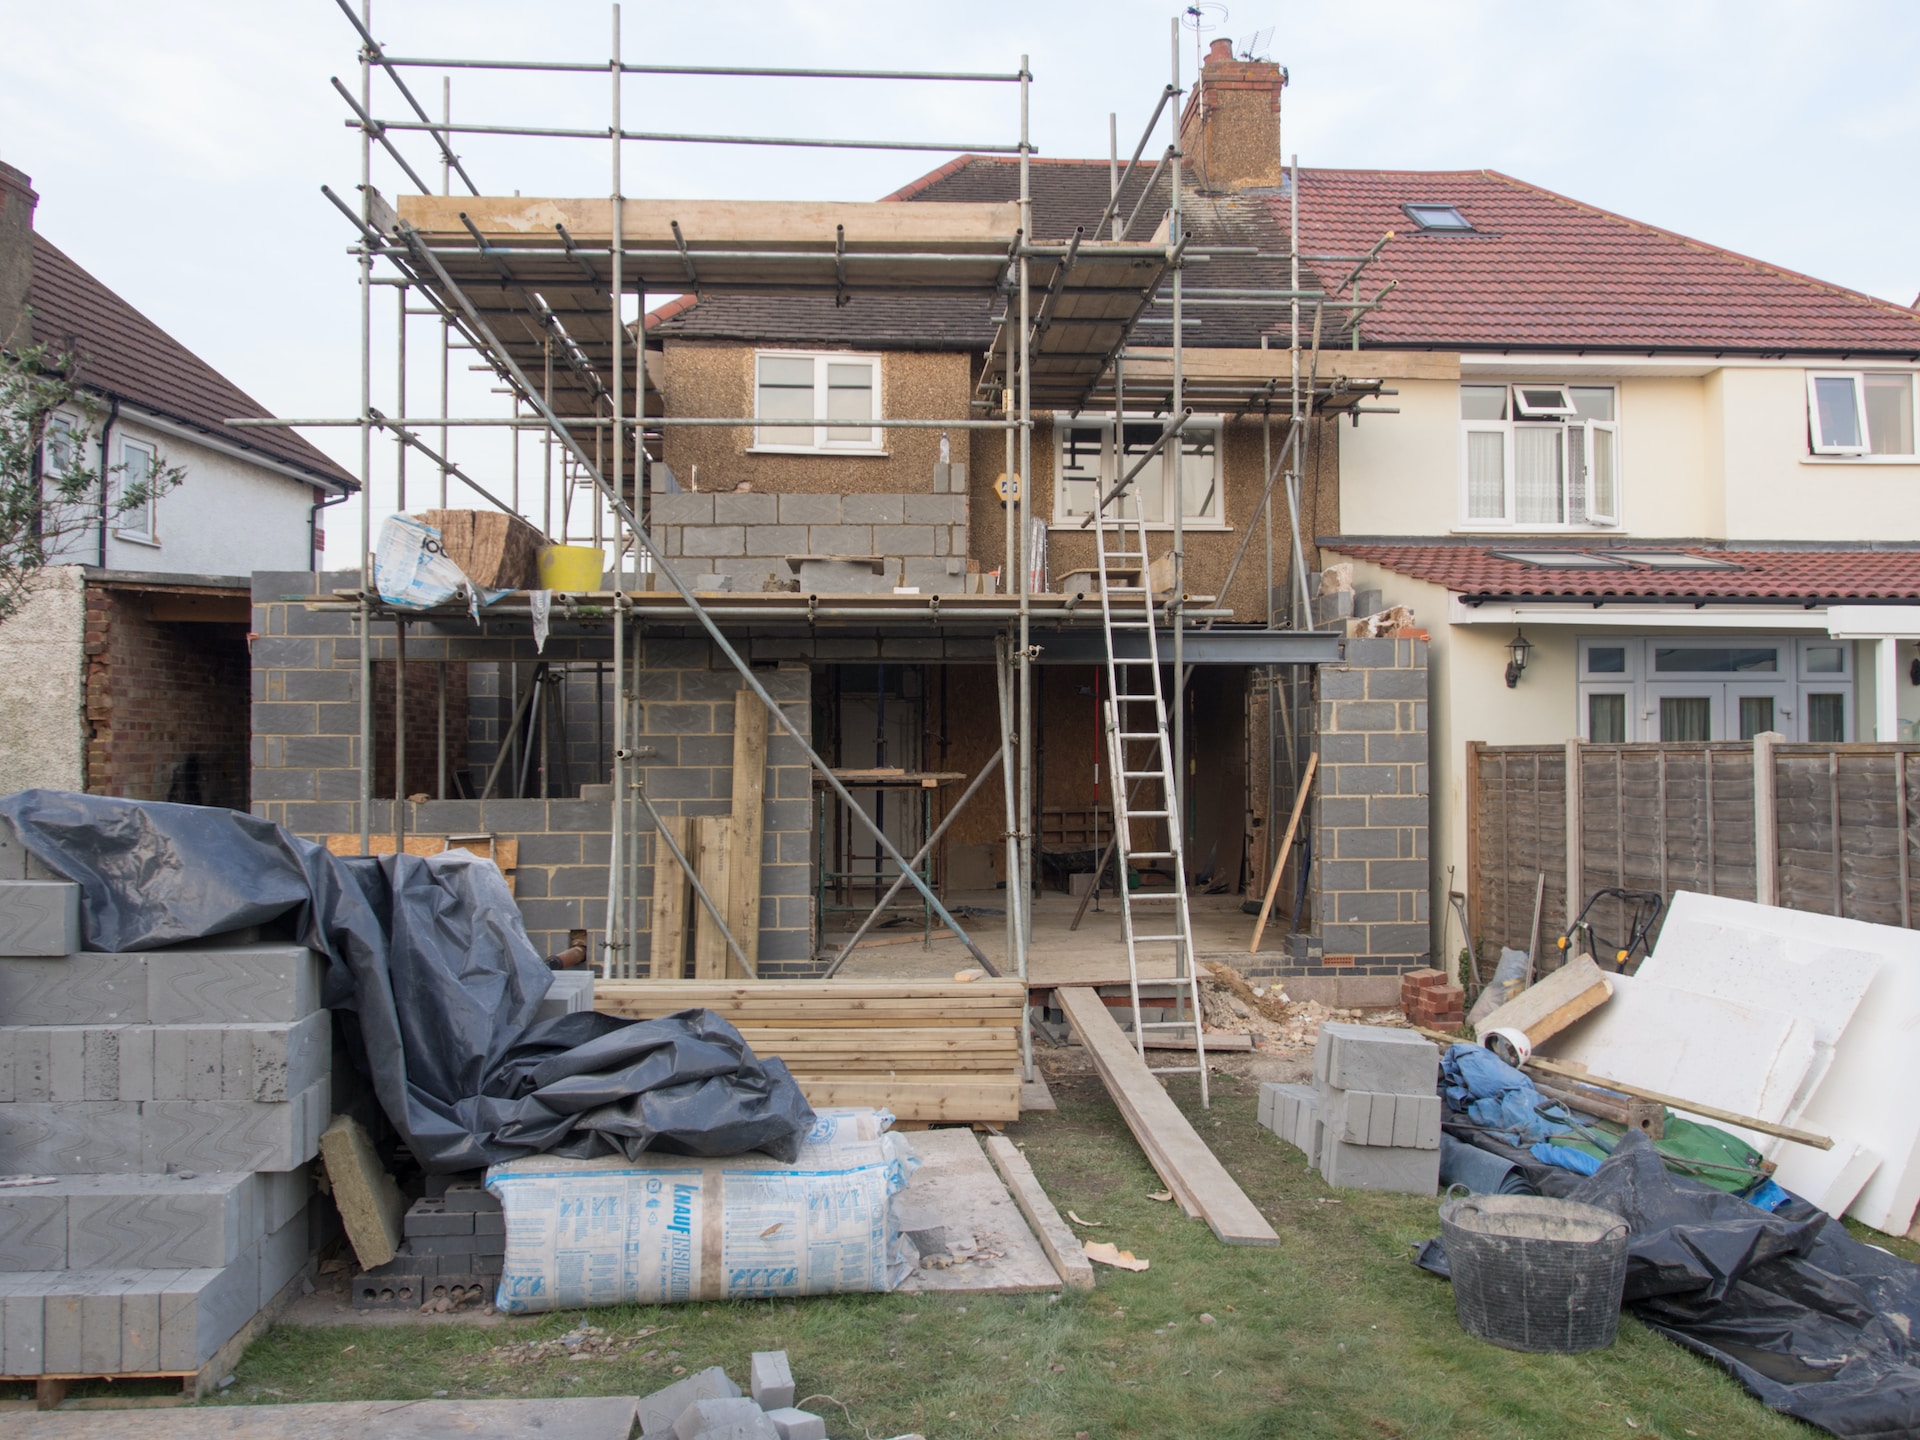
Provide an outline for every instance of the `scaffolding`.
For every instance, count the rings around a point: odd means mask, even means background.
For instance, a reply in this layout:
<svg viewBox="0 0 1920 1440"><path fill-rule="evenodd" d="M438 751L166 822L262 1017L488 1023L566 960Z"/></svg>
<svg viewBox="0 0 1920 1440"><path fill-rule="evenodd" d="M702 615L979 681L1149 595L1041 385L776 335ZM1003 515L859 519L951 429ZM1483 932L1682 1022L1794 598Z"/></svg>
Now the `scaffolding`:
<svg viewBox="0 0 1920 1440"><path fill-rule="evenodd" d="M610 977L640 974L642 841L650 831L680 865L747 974L753 966L659 817L643 781L638 637L649 624L692 622L804 754L823 788L899 874L881 909L904 887L993 974L1000 973L936 893L922 855L903 856L756 676L725 630L762 621L955 625L1000 635L999 767L1006 798L1007 959L1026 979L1035 857L1033 738L1035 627L1098 629L1101 606L1036 590L1031 481L1035 413L1099 411L1160 418L1150 456L1166 449L1179 487L1180 433L1198 404L1262 417L1266 483L1228 575L1230 585L1258 528L1265 533L1268 629L1309 628L1300 514L1316 416L1386 393L1377 382L1322 382L1317 370L1326 315L1354 325L1386 295L1362 296L1358 280L1377 253L1313 259L1352 266L1338 286L1303 288L1298 241L1298 165L1291 171L1295 226L1286 253L1195 241L1183 208L1179 21L1172 23L1171 72L1129 161L1110 154L1111 199L1097 223L1061 241L1034 233L1029 65L991 73L659 64L626 59L616 3L606 58L575 62L394 55L375 38L370 0L335 0L359 39L357 91L334 81L360 145L358 204L320 187L353 231L359 293L360 402L357 416L250 422L359 430L361 583L318 602L353 608L360 632L360 843L370 851L374 794L373 626L392 625L396 648L394 845L404 849L406 628L454 617L392 608L374 588L375 443L391 439L396 509L408 509L410 458L429 467L431 495L443 508L464 494L533 523L550 541L600 546L614 580L600 593L559 598L566 612L609 617L612 631L612 817L604 952ZM757 417L668 415L647 363L648 298L734 294L982 296L1000 311L972 409L947 419L871 418L874 430L1000 431L1015 492L1005 507L1006 594L950 596L696 595L649 531L649 477L670 427L755 427ZM1018 94L1018 133L998 143L663 132L627 128L622 115L623 82L642 75L1013 88ZM628 147L688 144L1003 156L1018 162L1018 197L1008 202L927 205L746 201L669 202L629 197ZM461 135L606 148L607 199L529 201L484 193L455 149ZM478 71L606 83L607 125L594 128L455 120L451 77ZM1189 373L1183 335L1188 309L1282 307L1290 317L1289 372L1281 377ZM1184 756L1185 635L1231 615L1185 594L1184 504L1172 506L1172 587L1148 608L1171 635L1173 756ZM409 322L438 331L439 405L417 415L407 396ZM510 414L454 416L449 378L454 357L466 357L510 404ZM376 293L392 289L395 391L390 411L375 398ZM506 477L454 460L455 437L504 432L512 449ZM1296 594L1283 618L1274 600L1275 487L1284 495ZM1262 264L1289 266L1285 283L1186 284L1189 267L1212 266L1208 278ZM447 796L446 687L441 680L436 792ZM532 600L515 595L487 614L532 622ZM1134 231L1164 186L1167 216L1149 236ZM431 116L413 80L439 77L439 116ZM1172 329L1164 345L1140 341L1164 307ZM1169 136L1148 174L1143 159L1164 116ZM535 682L507 713L540 715ZM523 437L538 447L534 475L522 476ZM1271 421L1282 404L1288 426L1276 450ZM515 732L508 730L493 769L497 780Z"/></svg>

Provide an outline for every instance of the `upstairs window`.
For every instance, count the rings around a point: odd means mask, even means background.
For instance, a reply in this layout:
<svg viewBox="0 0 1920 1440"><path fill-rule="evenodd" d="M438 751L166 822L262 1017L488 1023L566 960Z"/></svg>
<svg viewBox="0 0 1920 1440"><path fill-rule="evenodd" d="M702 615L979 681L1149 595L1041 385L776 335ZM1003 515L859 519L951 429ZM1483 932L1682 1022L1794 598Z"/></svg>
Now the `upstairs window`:
<svg viewBox="0 0 1920 1440"><path fill-rule="evenodd" d="M880 453L883 449L883 430L869 423L880 417L880 361L878 356L831 353L759 352L756 357L755 449L794 453ZM768 421L818 422L770 425Z"/></svg>
<svg viewBox="0 0 1920 1440"><path fill-rule="evenodd" d="M1844 456L1878 455L1908 457L1915 456L1915 422L1913 376L1907 372L1829 371L1808 373L1809 433L1812 454Z"/></svg>
<svg viewBox="0 0 1920 1440"><path fill-rule="evenodd" d="M1057 416L1055 422L1056 452L1055 525L1076 525L1092 513L1101 496L1152 451L1164 428L1161 418L1126 418L1118 445L1112 418ZM1176 442L1180 446L1178 500L1171 444L1149 459L1129 488L1128 496L1137 495L1140 516L1151 526L1172 526L1175 503L1180 505L1185 522L1205 527L1225 525L1221 493L1221 417L1195 417L1187 422ZM1136 513L1132 501L1124 497L1108 507L1107 515L1131 521Z"/></svg>
<svg viewBox="0 0 1920 1440"><path fill-rule="evenodd" d="M156 521L156 498L150 490L157 464L157 452L152 445L126 438L121 445L121 468L116 481L122 500L138 488L147 490L144 499L119 511L114 521L117 537L146 544L157 544Z"/></svg>
<svg viewBox="0 0 1920 1440"><path fill-rule="evenodd" d="M1461 385L1462 457L1461 521L1466 528L1581 529L1619 524L1619 442L1614 387L1531 383Z"/></svg>
<svg viewBox="0 0 1920 1440"><path fill-rule="evenodd" d="M67 475L80 464L78 437L72 421L64 415L54 414L48 418L43 435L42 474L51 483Z"/></svg>

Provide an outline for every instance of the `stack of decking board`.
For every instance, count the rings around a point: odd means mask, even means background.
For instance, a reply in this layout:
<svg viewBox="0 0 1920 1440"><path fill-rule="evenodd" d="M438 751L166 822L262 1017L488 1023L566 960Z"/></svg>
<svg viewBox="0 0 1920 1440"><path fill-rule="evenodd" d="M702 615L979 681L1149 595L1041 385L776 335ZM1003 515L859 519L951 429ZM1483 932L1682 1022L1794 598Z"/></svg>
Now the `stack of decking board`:
<svg viewBox="0 0 1920 1440"><path fill-rule="evenodd" d="M280 944L182 947L130 954L78 953L77 887L58 882L0 881L0 1377L36 1380L43 1390L74 1378L166 1374L199 1389L227 1344L302 1273L330 1207L311 1207L310 1161L330 1114L332 1040L329 1015L320 1005L322 960L302 947Z"/></svg>
<svg viewBox="0 0 1920 1440"><path fill-rule="evenodd" d="M687 1009L708 1008L735 1024L757 1055L782 1057L814 1106L882 1106L905 1121L1017 1120L1020 1084L1019 1024L1026 988L1018 981L941 982L771 981L681 981L599 982L594 1007L606 1014L649 1019Z"/></svg>

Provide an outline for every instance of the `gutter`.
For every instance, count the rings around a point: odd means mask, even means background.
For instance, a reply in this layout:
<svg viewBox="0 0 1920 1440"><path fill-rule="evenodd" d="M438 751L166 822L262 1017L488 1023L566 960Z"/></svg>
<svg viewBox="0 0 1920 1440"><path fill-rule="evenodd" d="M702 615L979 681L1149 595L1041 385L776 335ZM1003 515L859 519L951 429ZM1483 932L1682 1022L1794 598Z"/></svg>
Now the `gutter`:
<svg viewBox="0 0 1920 1440"><path fill-rule="evenodd" d="M1909 606L1920 604L1920 595L1904 597L1892 596L1869 597L1847 596L1792 596L1607 595L1599 596L1557 593L1506 592L1455 592L1461 604L1475 608L1488 603L1586 605L1596 610L1608 605L1640 605L1691 606L1702 611L1709 606L1770 606L1776 608L1800 607L1809 610L1835 605L1864 605Z"/></svg>
<svg viewBox="0 0 1920 1440"><path fill-rule="evenodd" d="M343 495L357 492L357 485L302 469L204 431L146 410L136 405L128 404L121 408L126 417L167 434L249 463L310 486L316 485Z"/></svg>
<svg viewBox="0 0 1920 1440"><path fill-rule="evenodd" d="M309 536L309 558L310 570L316 573L320 572L319 555L319 512L344 502L351 498L352 492L345 491L330 498L318 500L309 506L308 522ZM315 486L316 492L322 487Z"/></svg>

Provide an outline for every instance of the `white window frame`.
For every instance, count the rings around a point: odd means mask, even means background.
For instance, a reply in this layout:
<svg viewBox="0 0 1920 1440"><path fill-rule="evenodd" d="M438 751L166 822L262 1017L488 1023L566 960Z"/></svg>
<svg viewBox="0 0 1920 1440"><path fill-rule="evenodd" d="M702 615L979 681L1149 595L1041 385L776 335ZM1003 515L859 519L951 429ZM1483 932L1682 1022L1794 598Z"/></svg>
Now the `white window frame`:
<svg viewBox="0 0 1920 1440"><path fill-rule="evenodd" d="M42 439L41 473L44 480L54 479L66 468L81 464L79 452L81 441L80 427L67 415L56 412L48 416ZM64 445L69 451L65 467L60 460L59 451Z"/></svg>
<svg viewBox="0 0 1920 1440"><path fill-rule="evenodd" d="M1853 644L1817 637L1764 634L1659 631L1640 635L1582 635L1577 643L1576 702L1577 734L1591 741L1588 696L1599 693L1626 695L1627 743L1658 741L1660 698L1691 695L1710 700L1713 740L1737 740L1739 700L1747 695L1773 698L1776 728L1793 740L1809 740L1812 695L1837 694L1842 697L1844 738L1852 739L1856 722L1857 676ZM1653 672L1654 646L1685 645L1774 648L1778 668L1772 672ZM1590 673L1588 655L1593 648L1619 648L1625 650L1625 672ZM1817 674L1807 668L1810 647L1835 645L1841 649L1842 671Z"/></svg>
<svg viewBox="0 0 1920 1440"><path fill-rule="evenodd" d="M150 494L143 505L117 513L114 518L114 532L117 539L150 546L158 546L160 542L157 532L157 496ZM120 464L115 487L117 492L126 482L132 462L130 457L136 454L144 456L147 464L147 481L150 485L159 467L159 448L151 442L123 436L119 444Z"/></svg>
<svg viewBox="0 0 1920 1440"><path fill-rule="evenodd" d="M1480 389L1502 384L1507 391L1505 420L1461 419L1458 461L1457 532L1602 532L1620 529L1623 512L1623 450L1621 438L1621 388L1617 385L1581 385L1577 388L1610 389L1614 394L1613 421L1585 419L1573 409L1571 391L1577 382L1508 382L1472 380L1461 384ZM1561 470L1560 520L1554 521L1518 521L1515 433L1523 429L1541 429L1558 427ZM1477 433L1501 435L1504 496L1500 517L1473 516L1471 502L1470 435ZM1600 433L1612 436L1612 503L1610 509L1595 505L1592 479ZM1536 391L1558 389L1567 403L1566 411L1529 406L1530 415L1521 415L1520 389ZM1579 516L1569 514L1575 498L1572 438L1577 431L1580 443Z"/></svg>
<svg viewBox="0 0 1920 1440"><path fill-rule="evenodd" d="M1228 530L1224 507L1224 470L1225 416L1197 414L1134 480L1133 489L1149 484L1157 487L1158 512L1162 517L1173 514L1169 501L1176 498L1173 452L1184 437L1210 431L1212 438L1212 502L1205 511L1184 515L1183 530ZM1051 526L1076 531L1087 514L1068 510L1064 463L1067 434L1070 429L1100 430L1101 440L1096 498L1106 493L1124 473L1111 415L1100 416L1083 412L1077 417L1057 412L1053 418L1053 497ZM1164 416L1129 414L1123 418L1126 426L1164 425ZM1182 467L1183 477L1197 479L1200 457L1184 456ZM1169 518L1145 521L1148 531L1172 531L1173 521ZM1118 517L1121 513L1119 507L1110 507L1108 514ZM1128 510L1125 515L1130 524L1132 512Z"/></svg>
<svg viewBox="0 0 1920 1440"><path fill-rule="evenodd" d="M1851 462L1913 464L1920 460L1920 414L1915 411L1915 377L1912 371L1867 369L1855 370L1824 369L1806 371L1808 414L1807 431L1810 455L1831 460L1839 459ZM1908 382L1908 427L1915 448L1902 452L1873 452L1872 433L1866 399L1868 376L1898 376ZM1829 442L1822 427L1817 392L1818 381L1837 379L1851 383L1860 444L1852 446Z"/></svg>
<svg viewBox="0 0 1920 1440"><path fill-rule="evenodd" d="M1522 420L1553 418L1565 419L1577 415L1568 386L1563 384L1514 382L1509 388L1516 418ZM1543 405L1523 397L1528 392L1539 393L1557 391L1557 401Z"/></svg>
<svg viewBox="0 0 1920 1440"><path fill-rule="evenodd" d="M831 438L831 431L857 428L851 425L833 424L813 425L811 444L796 444L766 439L765 432L807 428L800 424L771 420L763 427L760 423L760 362L765 358L810 360L814 365L813 388L815 420L825 420L828 369L829 365L865 363L872 375L873 419L885 417L882 356L876 353L763 349L754 351L753 396L756 423L751 453L826 455L885 455L885 429L876 425L866 429L863 439Z"/></svg>

